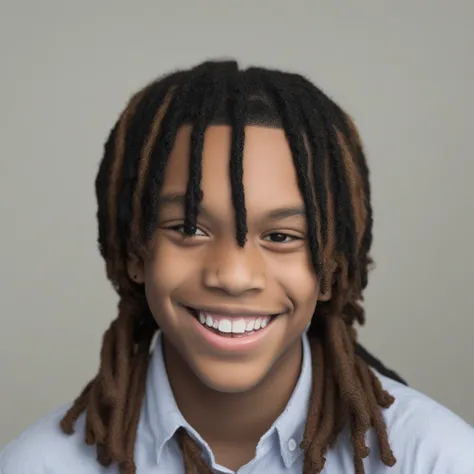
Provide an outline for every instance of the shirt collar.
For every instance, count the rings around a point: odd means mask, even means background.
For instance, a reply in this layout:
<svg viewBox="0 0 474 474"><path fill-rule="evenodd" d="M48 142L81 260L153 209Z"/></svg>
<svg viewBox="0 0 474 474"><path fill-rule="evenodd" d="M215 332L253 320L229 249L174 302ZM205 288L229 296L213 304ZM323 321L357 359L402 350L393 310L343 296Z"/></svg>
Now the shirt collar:
<svg viewBox="0 0 474 474"><path fill-rule="evenodd" d="M287 405L281 415L278 417L273 426L277 431L280 447L280 451L284 464L288 469L304 451L299 447L303 439L309 406L311 393L312 379L312 367L311 352L308 337L305 331L302 337L303 353L301 370L300 375L294 390Z"/></svg>
<svg viewBox="0 0 474 474"><path fill-rule="evenodd" d="M148 372L145 405L149 427L154 438L155 449L157 464L159 462L163 447L174 435L180 427L184 427L194 439L202 444L206 444L195 430L187 422L181 413L176 403L168 378L163 355L162 334L159 330L156 340ZM306 330L302 337L303 354L301 372L295 388L285 409L265 435L261 438L257 452L267 440L277 434L282 460L288 469L303 452L299 446L303 438L310 398L312 381L311 353Z"/></svg>
<svg viewBox="0 0 474 474"><path fill-rule="evenodd" d="M145 407L147 411L147 419L149 426L154 438L156 458L158 464L164 444L169 441L180 427L184 427L189 431L193 431L182 415L176 403L169 381L164 361L162 338L162 332L158 331L155 345L148 370Z"/></svg>

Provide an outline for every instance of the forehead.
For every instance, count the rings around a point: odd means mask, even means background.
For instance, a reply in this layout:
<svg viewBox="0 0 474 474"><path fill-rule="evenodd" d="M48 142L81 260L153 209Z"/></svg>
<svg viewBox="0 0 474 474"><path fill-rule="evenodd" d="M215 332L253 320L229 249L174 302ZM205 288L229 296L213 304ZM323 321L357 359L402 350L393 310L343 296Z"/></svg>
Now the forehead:
<svg viewBox="0 0 474 474"><path fill-rule="evenodd" d="M243 156L243 180L246 203L248 210L253 207L297 204L302 202L299 190L291 152L284 131L279 128L250 125L245 127L245 138ZM206 128L202 160L202 180L201 185L204 195L204 202L214 204L231 198L229 166L232 128L227 125L212 125ZM164 178L162 193L185 192L189 174L188 168L189 164L191 127L187 125L180 128L177 134L174 147L170 155Z"/></svg>

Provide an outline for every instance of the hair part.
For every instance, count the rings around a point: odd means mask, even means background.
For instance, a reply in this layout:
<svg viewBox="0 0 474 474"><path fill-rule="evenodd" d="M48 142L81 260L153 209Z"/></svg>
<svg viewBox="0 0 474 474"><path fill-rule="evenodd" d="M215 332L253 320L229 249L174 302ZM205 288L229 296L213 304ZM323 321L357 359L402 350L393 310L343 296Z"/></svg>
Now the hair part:
<svg viewBox="0 0 474 474"><path fill-rule="evenodd" d="M366 286L372 237L372 217L368 168L356 127L347 114L311 82L299 75L259 68L240 70L235 62L204 62L189 70L175 72L152 83L133 96L110 133L96 180L96 192L98 204L99 249L106 263L108 276L120 297L118 315L104 335L98 374L86 386L62 420L61 427L65 433L72 433L78 417L85 413L85 443L97 446L98 460L103 466L118 462L122 474L135 474L134 450L152 341L158 327L149 309L142 286L133 282L127 274L127 261L130 250L145 255L156 226L159 194L163 183L164 173L179 127L186 123L192 125L189 177L185 198L185 232L191 236L195 231L201 199L202 155L205 129L211 124L230 124L232 128L229 170L236 225L236 241L244 247L247 233L245 195L242 181L245 125L283 127L291 150L300 190L305 204L311 260L323 290L332 289L332 299L318 304L308 332L312 351L313 381L310 406L301 448L304 452L304 474L322 472L326 452L346 427L351 433L356 474L364 474L362 459L370 454L364 436L371 427L375 430L382 462L389 467L396 463L389 444L381 410L390 406L393 400L367 365L355 352L356 338L355 323L363 324L362 292ZM182 428L178 434L187 473L211 474L211 470L200 456L200 448Z"/></svg>

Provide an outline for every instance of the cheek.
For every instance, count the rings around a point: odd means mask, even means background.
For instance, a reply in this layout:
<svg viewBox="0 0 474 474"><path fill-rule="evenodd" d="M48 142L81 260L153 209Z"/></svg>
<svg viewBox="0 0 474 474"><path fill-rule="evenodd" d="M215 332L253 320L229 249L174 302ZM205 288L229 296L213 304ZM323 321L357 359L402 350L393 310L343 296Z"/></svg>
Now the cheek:
<svg viewBox="0 0 474 474"><path fill-rule="evenodd" d="M159 240L155 243L156 247L153 258L145 263L145 283L150 306L158 306L162 307L175 291L181 289L186 286L188 282L196 278L196 272L199 268L199 263L197 258L190 258L187 252L176 249L176 247L164 239L160 242Z"/></svg>
<svg viewBox="0 0 474 474"><path fill-rule="evenodd" d="M292 255L291 258L287 258L272 261L269 265L270 272L284 289L293 301L297 308L298 315L303 316L311 317L317 302L319 286L317 277L307 257L305 252L300 255Z"/></svg>

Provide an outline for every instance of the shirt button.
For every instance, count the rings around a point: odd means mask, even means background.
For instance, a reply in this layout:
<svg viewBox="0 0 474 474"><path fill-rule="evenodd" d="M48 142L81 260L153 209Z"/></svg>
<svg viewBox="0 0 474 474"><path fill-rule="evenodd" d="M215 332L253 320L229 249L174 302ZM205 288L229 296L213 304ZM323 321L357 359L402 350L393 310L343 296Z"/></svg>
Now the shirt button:
<svg viewBox="0 0 474 474"><path fill-rule="evenodd" d="M288 443L288 449L292 452L296 449L297 445L296 441L294 439L290 439Z"/></svg>

